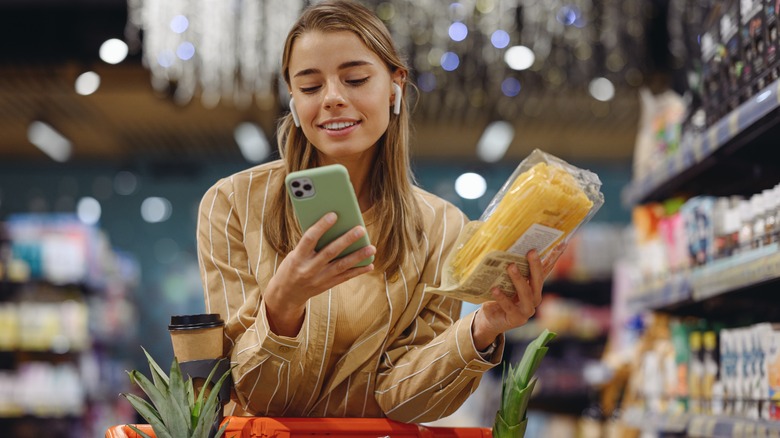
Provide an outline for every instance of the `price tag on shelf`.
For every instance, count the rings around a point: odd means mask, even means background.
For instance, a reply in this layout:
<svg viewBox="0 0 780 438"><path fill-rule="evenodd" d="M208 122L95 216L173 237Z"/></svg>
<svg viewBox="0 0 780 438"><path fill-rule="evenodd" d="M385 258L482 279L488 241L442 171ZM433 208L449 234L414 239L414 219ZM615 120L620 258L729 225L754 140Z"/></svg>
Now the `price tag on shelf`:
<svg viewBox="0 0 780 438"><path fill-rule="evenodd" d="M717 124L713 126L708 130L708 136L709 144L705 151L706 154L717 149L718 143L718 126Z"/></svg>
<svg viewBox="0 0 780 438"><path fill-rule="evenodd" d="M744 422L740 420L735 420L732 426L731 436L735 438L745 438L745 424Z"/></svg>
<svg viewBox="0 0 780 438"><path fill-rule="evenodd" d="M704 417L703 424L702 435L699 436L708 437L715 437L715 431L717 423L717 419L713 417Z"/></svg>
<svg viewBox="0 0 780 438"><path fill-rule="evenodd" d="M684 158L685 154L684 150L678 150L674 157L675 159L675 167L677 172L680 172L688 166L685 165L685 161Z"/></svg>
<svg viewBox="0 0 780 438"><path fill-rule="evenodd" d="M692 143L692 148L693 156L696 162L702 161L704 155L703 146L703 139L701 135L697 135L694 139Z"/></svg>
<svg viewBox="0 0 780 438"><path fill-rule="evenodd" d="M744 432L744 436L747 437L755 437L757 436L756 431L756 425L753 421L749 421L745 423Z"/></svg>
<svg viewBox="0 0 780 438"><path fill-rule="evenodd" d="M765 424L759 424L757 425L756 426L756 436L759 437L763 438L767 437L768 433L768 430Z"/></svg>
<svg viewBox="0 0 780 438"><path fill-rule="evenodd" d="M703 417L694 416L691 420L689 424L688 431L689 436L699 437L704 436L703 433L704 429L703 424Z"/></svg>
<svg viewBox="0 0 780 438"><path fill-rule="evenodd" d="M739 129L739 111L735 111L733 112L732 112L729 118L729 123L728 125L729 129L729 133L732 137L738 133Z"/></svg>

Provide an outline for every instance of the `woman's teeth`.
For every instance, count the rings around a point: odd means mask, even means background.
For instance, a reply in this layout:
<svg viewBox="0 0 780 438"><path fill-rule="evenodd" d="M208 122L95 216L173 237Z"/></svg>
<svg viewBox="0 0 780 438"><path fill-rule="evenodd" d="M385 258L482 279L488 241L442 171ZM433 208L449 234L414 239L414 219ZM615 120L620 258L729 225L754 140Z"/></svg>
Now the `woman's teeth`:
<svg viewBox="0 0 780 438"><path fill-rule="evenodd" d="M329 130L340 130L352 126L356 124L356 122L339 122L337 123L328 123L323 125L323 127Z"/></svg>

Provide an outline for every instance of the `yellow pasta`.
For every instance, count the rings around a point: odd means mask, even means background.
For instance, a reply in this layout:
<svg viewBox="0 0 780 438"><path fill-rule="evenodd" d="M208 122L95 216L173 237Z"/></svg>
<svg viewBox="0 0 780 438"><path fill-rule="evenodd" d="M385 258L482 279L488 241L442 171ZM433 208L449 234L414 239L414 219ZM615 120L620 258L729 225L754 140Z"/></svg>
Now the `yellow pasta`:
<svg viewBox="0 0 780 438"><path fill-rule="evenodd" d="M494 250L506 251L534 224L539 224L559 230L564 233L547 249L553 248L576 228L588 214L593 204L574 179L566 170L540 162L518 176L504 195L494 211L458 251L452 261L452 271L455 279L466 279L486 254Z"/></svg>

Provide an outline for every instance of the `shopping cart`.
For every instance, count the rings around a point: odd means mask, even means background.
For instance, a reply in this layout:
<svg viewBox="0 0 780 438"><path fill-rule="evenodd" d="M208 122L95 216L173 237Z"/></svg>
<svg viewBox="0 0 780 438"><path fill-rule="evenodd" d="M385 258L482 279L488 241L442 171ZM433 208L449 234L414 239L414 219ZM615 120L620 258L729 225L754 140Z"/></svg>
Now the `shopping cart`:
<svg viewBox="0 0 780 438"><path fill-rule="evenodd" d="M490 428L465 428L429 427L416 424L403 423L384 418L286 418L229 416L224 418L222 424L228 423L223 437L228 438L288 438L326 436L333 437L371 437L414 438L420 437L429 438L487 438L493 436ZM142 438L126 424L112 427L106 431L105 438ZM150 425L135 425L138 429L151 436L155 436Z"/></svg>

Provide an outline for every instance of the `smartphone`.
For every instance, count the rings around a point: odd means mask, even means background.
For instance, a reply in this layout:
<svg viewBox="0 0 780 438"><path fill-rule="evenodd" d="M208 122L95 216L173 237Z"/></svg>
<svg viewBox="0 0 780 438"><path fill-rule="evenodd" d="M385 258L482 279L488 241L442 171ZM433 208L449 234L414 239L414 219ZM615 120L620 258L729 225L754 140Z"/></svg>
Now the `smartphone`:
<svg viewBox="0 0 780 438"><path fill-rule="evenodd" d="M338 217L336 223L321 237L316 246L317 251L326 246L334 240L359 225L365 227L354 190L347 170L343 165L335 164L289 173L285 180L285 186L301 228L304 232L326 214L334 211ZM337 258L342 257L371 244L367 233L358 240L345 249ZM375 256L371 255L354 266L365 266L373 262Z"/></svg>

